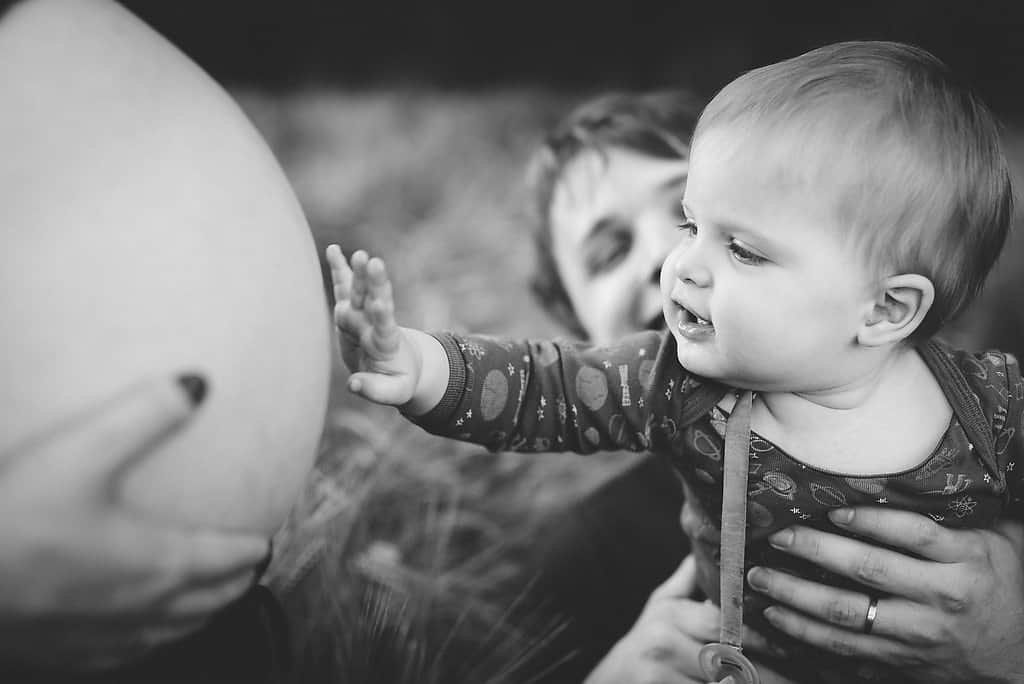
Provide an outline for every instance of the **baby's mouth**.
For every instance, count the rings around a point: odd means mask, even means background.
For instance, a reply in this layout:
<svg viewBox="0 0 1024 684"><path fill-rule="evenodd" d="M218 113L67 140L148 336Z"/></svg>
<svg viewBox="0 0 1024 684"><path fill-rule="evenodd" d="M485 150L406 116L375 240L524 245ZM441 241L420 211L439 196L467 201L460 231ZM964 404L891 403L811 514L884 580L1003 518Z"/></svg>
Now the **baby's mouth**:
<svg viewBox="0 0 1024 684"><path fill-rule="evenodd" d="M702 317L680 305L680 314L676 323L676 330L684 337L693 340L704 339L714 334L715 330L711 321Z"/></svg>
<svg viewBox="0 0 1024 684"><path fill-rule="evenodd" d="M694 313L684 309L684 311L689 317L699 325L706 326L712 326L711 322L702 318Z"/></svg>
<svg viewBox="0 0 1024 684"><path fill-rule="evenodd" d="M701 317L692 311L682 306L680 307L682 314L682 319L687 322L703 326L713 327L710 321Z"/></svg>

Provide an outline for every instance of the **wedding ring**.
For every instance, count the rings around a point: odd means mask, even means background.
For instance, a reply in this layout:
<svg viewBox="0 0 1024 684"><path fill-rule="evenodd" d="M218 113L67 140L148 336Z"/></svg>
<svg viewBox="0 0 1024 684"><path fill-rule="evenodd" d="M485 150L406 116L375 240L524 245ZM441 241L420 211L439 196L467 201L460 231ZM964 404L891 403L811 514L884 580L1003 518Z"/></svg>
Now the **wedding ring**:
<svg viewBox="0 0 1024 684"><path fill-rule="evenodd" d="M877 614L878 597L871 597L863 625L863 634L870 634L872 630Z"/></svg>

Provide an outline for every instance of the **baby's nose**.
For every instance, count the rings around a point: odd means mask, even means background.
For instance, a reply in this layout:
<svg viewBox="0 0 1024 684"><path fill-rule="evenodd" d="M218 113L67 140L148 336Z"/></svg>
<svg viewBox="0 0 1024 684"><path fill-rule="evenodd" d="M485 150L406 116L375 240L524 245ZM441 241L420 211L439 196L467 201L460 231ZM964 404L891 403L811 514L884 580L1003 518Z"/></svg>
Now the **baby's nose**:
<svg viewBox="0 0 1024 684"><path fill-rule="evenodd" d="M681 249L677 250L670 259L675 276L680 280L702 288L711 285L711 272L704 257L704 250L697 241Z"/></svg>

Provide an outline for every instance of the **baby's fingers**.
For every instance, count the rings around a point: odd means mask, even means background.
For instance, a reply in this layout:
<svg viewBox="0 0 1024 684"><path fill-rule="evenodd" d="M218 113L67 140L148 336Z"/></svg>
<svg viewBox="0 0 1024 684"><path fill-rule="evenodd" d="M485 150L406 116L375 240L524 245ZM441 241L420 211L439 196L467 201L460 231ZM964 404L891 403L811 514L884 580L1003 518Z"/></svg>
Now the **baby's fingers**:
<svg viewBox="0 0 1024 684"><path fill-rule="evenodd" d="M393 376L377 373L365 373L361 372L352 374L348 381L348 386L351 391L369 400L377 403L395 406L400 406L409 402L412 398L412 389L406 376Z"/></svg>
<svg viewBox="0 0 1024 684"><path fill-rule="evenodd" d="M365 312L373 328L373 343L377 350L385 354L393 354L397 349L399 340L398 327L395 321L392 289L383 261L377 258L372 258L367 265L367 292Z"/></svg>
<svg viewBox="0 0 1024 684"><path fill-rule="evenodd" d="M366 297L367 285L367 266L369 259L368 253L363 250L358 250L351 255L350 263L352 278L351 277L350 300L354 309L361 310L364 306Z"/></svg>
<svg viewBox="0 0 1024 684"><path fill-rule="evenodd" d="M348 301L350 297L353 276L352 271L349 267L340 248L337 244L331 244L326 248L325 255L331 274L335 303Z"/></svg>
<svg viewBox="0 0 1024 684"><path fill-rule="evenodd" d="M366 331L370 331L370 324L364 312L355 310L347 301L336 305L334 311L334 318L335 324L341 334L343 346L347 345L351 348L361 350L368 353L372 351L365 348L367 343L374 343L373 339L367 339Z"/></svg>

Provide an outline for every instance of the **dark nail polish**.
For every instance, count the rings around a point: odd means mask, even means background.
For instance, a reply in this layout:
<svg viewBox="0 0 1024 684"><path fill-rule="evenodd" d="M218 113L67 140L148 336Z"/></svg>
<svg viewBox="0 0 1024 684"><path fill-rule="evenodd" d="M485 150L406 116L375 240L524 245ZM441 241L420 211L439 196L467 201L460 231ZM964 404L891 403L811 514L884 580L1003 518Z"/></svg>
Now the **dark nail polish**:
<svg viewBox="0 0 1024 684"><path fill-rule="evenodd" d="M207 391L207 384L205 379L201 376L197 374L183 374L178 376L177 380L179 384L188 396L193 406L198 406L205 398Z"/></svg>

